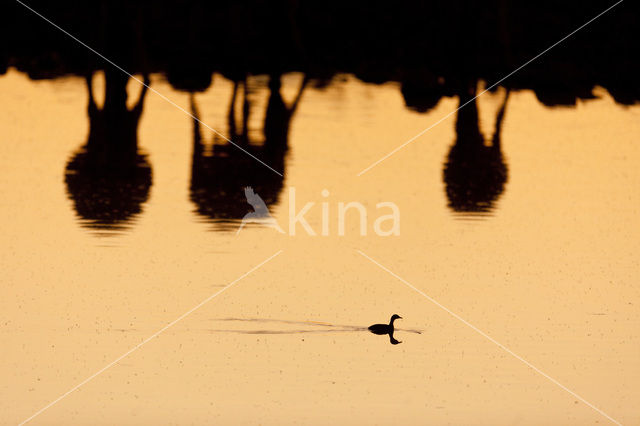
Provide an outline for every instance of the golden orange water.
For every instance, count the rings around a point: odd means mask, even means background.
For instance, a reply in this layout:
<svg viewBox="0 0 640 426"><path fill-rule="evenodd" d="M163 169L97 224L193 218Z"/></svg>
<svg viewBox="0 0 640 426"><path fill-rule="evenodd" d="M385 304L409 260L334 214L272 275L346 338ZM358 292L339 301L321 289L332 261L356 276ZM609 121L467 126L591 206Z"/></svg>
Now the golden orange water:
<svg viewBox="0 0 640 426"><path fill-rule="evenodd" d="M321 201L330 204L329 236L309 236L299 228L296 237L255 226L224 233L195 213L189 195L193 122L188 116L152 93L147 98L138 136L153 168L153 187L142 212L123 230L102 233L82 226L66 193L63 167L87 136L85 81L78 78L34 82L13 70L0 78L0 160L2 296L0 300L2 352L0 367L0 424L15 424L24 420L275 253L282 253L33 419L33 424L582 424L608 423L604 416L535 371L360 254L358 249L624 425L639 424L640 374L640 226L640 107L620 107L601 89L597 99L569 108L544 108L527 90L511 94L501 141L510 177L493 213L483 217L455 214L448 208L442 177L443 164L454 137L454 115L363 175L356 174L457 107L455 99L446 99L426 115L406 110L397 84L369 85L344 75L325 90L308 88L293 119L281 201L271 211L281 225L287 224L289 187L296 187L296 203L316 202L306 218L319 234L322 224ZM202 121L224 133L231 83L216 74L212 88L196 96ZM385 321L395 312L403 317L396 326L421 333L397 332L398 346L364 331L310 332L331 324L361 327ZM372 231L376 202L395 202L401 210L400 237L378 237ZM349 218L345 237L337 235L336 210L340 202L358 201L367 207L369 234L362 238L355 215ZM502 95L484 95L478 100L484 129L489 132ZM187 110L189 95L175 91L158 75L152 77L153 87ZM258 133L267 93L256 88L252 131ZM293 96L301 76L289 74L284 80L284 97ZM229 319L256 319L285 321L233 321Z"/></svg>

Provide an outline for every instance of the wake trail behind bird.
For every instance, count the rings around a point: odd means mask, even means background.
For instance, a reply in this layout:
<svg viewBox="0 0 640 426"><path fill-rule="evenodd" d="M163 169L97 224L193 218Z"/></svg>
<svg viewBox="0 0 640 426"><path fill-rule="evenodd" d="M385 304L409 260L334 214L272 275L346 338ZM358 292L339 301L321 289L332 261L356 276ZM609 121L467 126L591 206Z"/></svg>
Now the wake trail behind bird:
<svg viewBox="0 0 640 426"><path fill-rule="evenodd" d="M263 318L215 318L211 321L245 322L266 323L275 323L329 328L331 330L208 330L214 332L233 332L247 334L272 334L315 333L361 331L366 331L369 329L365 326L345 325L329 323L329 322L306 320L308 321ZM410 329L402 329L398 328L395 330L400 331L418 334L422 334L422 330Z"/></svg>

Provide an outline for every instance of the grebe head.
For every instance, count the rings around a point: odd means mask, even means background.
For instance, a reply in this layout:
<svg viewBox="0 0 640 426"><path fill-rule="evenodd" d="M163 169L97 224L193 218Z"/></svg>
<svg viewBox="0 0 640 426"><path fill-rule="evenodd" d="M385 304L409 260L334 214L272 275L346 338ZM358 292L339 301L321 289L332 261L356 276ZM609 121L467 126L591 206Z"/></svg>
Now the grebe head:
<svg viewBox="0 0 640 426"><path fill-rule="evenodd" d="M392 323L397 319L402 319L402 317L396 314L395 314L391 317L390 322L391 323Z"/></svg>

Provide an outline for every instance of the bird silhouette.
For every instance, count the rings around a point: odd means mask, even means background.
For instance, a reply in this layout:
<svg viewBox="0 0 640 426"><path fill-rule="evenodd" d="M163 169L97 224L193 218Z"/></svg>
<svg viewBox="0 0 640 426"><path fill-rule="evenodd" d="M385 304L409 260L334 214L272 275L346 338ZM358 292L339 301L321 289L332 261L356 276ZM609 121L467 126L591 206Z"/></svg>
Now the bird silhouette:
<svg viewBox="0 0 640 426"><path fill-rule="evenodd" d="M402 319L402 317L394 313L390 319L389 324L375 324L368 327L368 329L371 333L379 335L387 335L388 333L390 339L390 343L395 345L403 342L397 340L393 337L394 329L394 321L397 319Z"/></svg>

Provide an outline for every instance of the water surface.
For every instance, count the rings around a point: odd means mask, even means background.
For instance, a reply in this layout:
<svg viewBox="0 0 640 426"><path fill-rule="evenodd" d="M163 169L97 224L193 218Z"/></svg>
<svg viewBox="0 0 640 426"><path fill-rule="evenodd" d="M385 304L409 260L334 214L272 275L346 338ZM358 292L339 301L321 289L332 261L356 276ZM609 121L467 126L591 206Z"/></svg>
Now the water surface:
<svg viewBox="0 0 640 426"><path fill-rule="evenodd" d="M1 119L2 267L0 401L3 424L18 423L279 250L280 255L33 420L43 424L253 423L268 424L343 423L355 418L362 424L594 424L606 419L359 254L363 252L625 425L640 422L634 401L640 399L640 312L638 207L640 203L640 108L616 105L605 90L596 90L597 100L579 101L576 107L546 108L528 91L512 91L501 124L499 156L486 157L484 181L474 202L460 204L455 191L462 184L446 172L457 157L451 150L462 137L455 124L470 118L453 116L359 178L358 172L459 106L457 98L444 98L425 115L406 108L397 84L367 85L348 75L339 75L327 88L306 87L290 124L287 151L278 155L285 178L267 182L270 210L283 228L287 224L290 187L295 187L297 205L316 201L306 218L319 235L322 228L321 201L329 202L329 236L309 236L299 227L296 237L258 226L246 227L236 236L238 203L208 197L221 189L194 185L194 120L153 94L147 94L138 130L139 163L149 174L133 180L137 194L114 217L91 217L96 208L82 209L93 192L70 190L68 164L88 140L86 82L77 77L35 82L12 70L0 79ZM211 88L194 96L172 90L160 75L151 75L152 86L189 111L195 105L202 121L226 134L233 83L216 74ZM250 77L252 110L245 134L260 146L269 96L265 77ZM372 231L376 202L395 202L401 210L401 236L379 238ZM478 98L479 129L489 145L505 95L504 89ZM337 234L337 204L357 200L367 207L369 236L360 236L357 215L349 216L344 237ZM423 333L396 332L400 346L365 331L367 325L386 321L393 312L403 315L397 327ZM281 92L289 106L299 92L302 75L286 74ZM343 332L298 332L318 328L308 322L354 327ZM215 142L213 132L200 128L205 146ZM225 319L279 320L284 322L221 321ZM132 103L140 90L129 82Z"/></svg>

